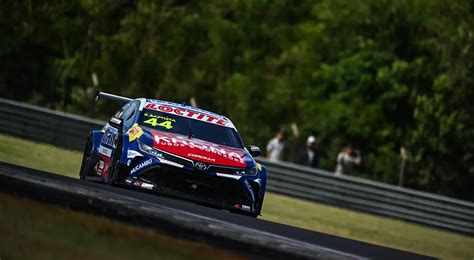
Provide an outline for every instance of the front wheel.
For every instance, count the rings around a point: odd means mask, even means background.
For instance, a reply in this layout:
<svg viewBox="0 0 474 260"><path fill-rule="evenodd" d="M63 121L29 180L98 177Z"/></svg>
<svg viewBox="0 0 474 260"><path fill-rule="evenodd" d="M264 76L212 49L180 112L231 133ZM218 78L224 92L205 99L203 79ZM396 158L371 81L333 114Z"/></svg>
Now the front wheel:
<svg viewBox="0 0 474 260"><path fill-rule="evenodd" d="M256 211L251 215L256 218L261 214L261 210L263 205L264 196L260 197L262 198L259 198L255 204L255 207Z"/></svg>
<svg viewBox="0 0 474 260"><path fill-rule="evenodd" d="M79 176L81 180L85 180L87 176L89 176L91 172L93 169L94 165L93 161L91 157L92 151L92 142L91 137L90 135L87 141L86 146L84 150L83 155Z"/></svg>
<svg viewBox="0 0 474 260"><path fill-rule="evenodd" d="M110 185L114 185L118 183L123 182L124 168L120 162L120 158L122 154L122 147L121 138L119 138L118 144L117 144L114 155L110 163L110 165L107 176L107 183Z"/></svg>

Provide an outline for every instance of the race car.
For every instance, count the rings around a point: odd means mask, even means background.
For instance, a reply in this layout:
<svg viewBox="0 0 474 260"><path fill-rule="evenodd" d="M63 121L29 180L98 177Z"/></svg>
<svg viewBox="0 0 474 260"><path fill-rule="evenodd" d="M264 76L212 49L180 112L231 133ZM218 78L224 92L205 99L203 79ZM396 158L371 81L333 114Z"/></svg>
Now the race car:
<svg viewBox="0 0 474 260"><path fill-rule="evenodd" d="M102 130L92 131L88 137L83 156L80 173L80 179L84 180L104 182L113 185L126 185L137 188L192 200L196 202L256 217L260 215L266 188L266 168L254 160L260 153L260 149L254 145L245 146L237 130L231 121L224 116L188 105L161 100L141 98L132 99L111 94L99 92L96 98L103 97L125 103L105 125Z"/></svg>

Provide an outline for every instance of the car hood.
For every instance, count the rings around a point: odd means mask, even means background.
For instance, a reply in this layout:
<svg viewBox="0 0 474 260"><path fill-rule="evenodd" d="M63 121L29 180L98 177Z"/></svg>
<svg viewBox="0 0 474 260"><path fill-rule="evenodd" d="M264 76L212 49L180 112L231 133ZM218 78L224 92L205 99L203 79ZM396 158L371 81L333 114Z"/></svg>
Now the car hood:
<svg viewBox="0 0 474 260"><path fill-rule="evenodd" d="M253 164L253 159L245 149L234 148L221 145L195 138L189 138L183 135L154 130L150 130L149 133L153 141L153 147L160 150L195 161L199 161L208 164L232 167L240 167L244 168Z"/></svg>

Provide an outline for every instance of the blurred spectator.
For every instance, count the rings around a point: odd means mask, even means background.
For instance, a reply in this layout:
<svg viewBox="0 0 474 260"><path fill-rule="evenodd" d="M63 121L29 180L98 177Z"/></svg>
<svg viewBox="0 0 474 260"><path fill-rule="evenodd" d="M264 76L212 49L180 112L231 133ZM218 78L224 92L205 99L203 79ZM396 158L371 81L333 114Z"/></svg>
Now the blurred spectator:
<svg viewBox="0 0 474 260"><path fill-rule="evenodd" d="M359 150L354 150L351 145L349 145L342 148L342 149L337 156L337 164L335 174L337 176L343 175L347 175L351 174L354 165L360 165L362 160L361 155Z"/></svg>
<svg viewBox="0 0 474 260"><path fill-rule="evenodd" d="M270 140L266 146L267 158L273 161L281 161L283 160L285 145L286 147L285 140L286 136L286 132L284 129L280 129L277 133L275 137Z"/></svg>
<svg viewBox="0 0 474 260"><path fill-rule="evenodd" d="M298 154L297 163L303 165L311 167L317 168L319 164L319 154L316 148L316 139L314 136L310 135L307 139L306 143L305 148L300 150Z"/></svg>

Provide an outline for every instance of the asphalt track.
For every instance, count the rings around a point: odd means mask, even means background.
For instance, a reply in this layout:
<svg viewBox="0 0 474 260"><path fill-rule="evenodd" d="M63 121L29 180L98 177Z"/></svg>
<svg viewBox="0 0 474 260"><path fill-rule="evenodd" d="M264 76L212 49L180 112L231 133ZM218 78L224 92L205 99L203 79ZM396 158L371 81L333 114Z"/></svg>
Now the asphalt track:
<svg viewBox="0 0 474 260"><path fill-rule="evenodd" d="M58 185L66 185L73 188L67 188L72 192L77 189L100 190L112 195L123 196L148 205L154 205L166 209L166 208L176 210L173 214L186 213L191 216L199 216L201 220L213 220L206 225L211 226L215 223L223 223L228 226L237 227L241 229L263 234L285 239L289 241L296 241L302 244L311 245L324 251L341 253L334 258L360 258L383 259L429 259L429 257L389 248L317 232L277 223L253 218L203 206L190 202L156 195L128 189L83 181L40 171L0 162L0 191L25 195L35 189L30 187L22 191L10 178L6 178L6 173L15 174L21 173L23 177L35 179L41 177L41 182ZM234 251L244 252L245 247L227 246L229 242L222 239L206 239L201 236L198 240L222 247L226 247ZM32 192L29 197L45 200L39 198L44 191ZM251 253L242 255L257 257L259 251L254 249ZM122 218L117 219L137 224L139 218L135 217L135 222ZM269 258L279 257L278 253L272 255L267 253L263 254ZM314 255L314 258L328 258L324 254L322 255ZM227 232L232 236L232 231L222 230L223 233ZM289 254L281 254L282 257L287 258ZM160 230L160 225L155 226L150 225ZM114 214L105 214L109 216L114 216ZM75 206L68 205L72 208Z"/></svg>

